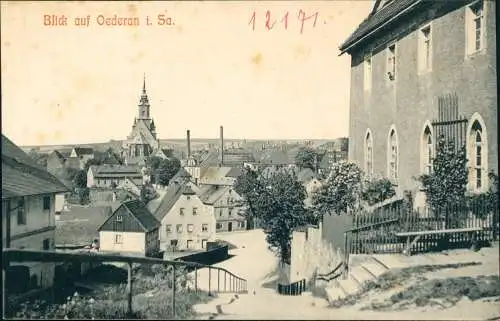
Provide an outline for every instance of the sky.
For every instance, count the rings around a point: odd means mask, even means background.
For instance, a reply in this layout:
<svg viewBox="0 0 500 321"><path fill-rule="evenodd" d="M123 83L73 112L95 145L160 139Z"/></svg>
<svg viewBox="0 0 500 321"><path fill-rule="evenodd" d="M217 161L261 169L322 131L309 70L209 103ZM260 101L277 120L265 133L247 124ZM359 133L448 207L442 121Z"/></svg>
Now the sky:
<svg viewBox="0 0 500 321"><path fill-rule="evenodd" d="M153 117L160 139L182 138L190 128L192 138L217 138L222 124L225 138L242 139L330 139L348 135L350 68L350 55L339 56L339 46L370 12L373 2L368 0L340 1L317 1L153 2L1 2L2 133L19 145L40 145L94 143L125 139L137 114L144 73ZM101 18L114 17L139 17L139 26L107 26L98 24ZM66 25L43 25L52 21L61 22L65 19L47 19L53 15L66 17ZM171 18L168 25L159 25L159 15ZM86 22L89 16L89 26L75 26L75 19ZM268 25L271 29L266 28L266 12L270 17Z"/></svg>

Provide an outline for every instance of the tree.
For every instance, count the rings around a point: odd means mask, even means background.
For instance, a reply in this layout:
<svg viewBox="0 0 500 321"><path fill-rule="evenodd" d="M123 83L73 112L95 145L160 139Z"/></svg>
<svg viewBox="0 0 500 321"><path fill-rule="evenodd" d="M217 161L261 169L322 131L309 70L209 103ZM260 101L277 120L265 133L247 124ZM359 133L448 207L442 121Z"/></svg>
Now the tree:
<svg viewBox="0 0 500 321"><path fill-rule="evenodd" d="M73 179L73 183L76 189L77 188L86 188L87 186L87 175L85 170L78 170L78 171L74 177Z"/></svg>
<svg viewBox="0 0 500 321"><path fill-rule="evenodd" d="M347 162L334 163L328 177L316 192L312 194L312 202L316 217L320 220L326 212L329 214L333 212L339 214L346 213L359 207L360 203L362 187L361 179L362 177L362 172L356 164Z"/></svg>
<svg viewBox="0 0 500 321"><path fill-rule="evenodd" d="M362 199L368 203L369 205L373 205L384 201L394 196L395 192L394 188L390 180L386 178L382 178L366 182L363 189L362 194Z"/></svg>
<svg viewBox="0 0 500 321"><path fill-rule="evenodd" d="M84 167L84 171L87 172L91 165L92 166L96 166L103 165L104 163L102 158L100 157L95 157L91 159L89 159L87 160Z"/></svg>
<svg viewBox="0 0 500 321"><path fill-rule="evenodd" d="M151 184L146 184L141 187L140 196L141 201L145 204L146 204L150 201L156 198L156 192Z"/></svg>
<svg viewBox="0 0 500 321"><path fill-rule="evenodd" d="M251 208L252 216L259 219L262 223L266 231L266 240L271 250L277 253L281 262L290 263L291 247L291 238L294 228L308 224L315 223L311 214L304 206L304 201L307 195L304 186L298 181L294 171L283 169L275 172L267 177L263 177L259 172L254 172L250 170L245 171L237 181L235 191L239 191Z"/></svg>
<svg viewBox="0 0 500 321"><path fill-rule="evenodd" d="M464 146L456 151L455 145L453 141L447 141L441 136L436 147L436 155L433 161L433 168L432 173L419 176L419 179L425 189L427 200L432 210L436 213L449 208L453 205L463 205L466 199L465 195L468 181L468 171L466 166L467 160Z"/></svg>
<svg viewBox="0 0 500 321"><path fill-rule="evenodd" d="M315 171L316 171L317 166L321 160L319 154L314 150L310 148L306 147L304 147L299 150L295 157L295 164L302 169L309 168Z"/></svg>
<svg viewBox="0 0 500 321"><path fill-rule="evenodd" d="M170 181L180 169L180 161L176 158L171 158L163 160L162 160L155 174L154 173L156 183L161 185L164 186L168 185Z"/></svg>
<svg viewBox="0 0 500 321"><path fill-rule="evenodd" d="M247 221L247 229L251 226L256 227L256 222L254 205L262 191L260 189L261 186L258 181L261 171L253 170L249 168L244 168L243 172L238 176L233 186L234 190L240 195L241 195L248 206L247 210L245 212L245 217Z"/></svg>

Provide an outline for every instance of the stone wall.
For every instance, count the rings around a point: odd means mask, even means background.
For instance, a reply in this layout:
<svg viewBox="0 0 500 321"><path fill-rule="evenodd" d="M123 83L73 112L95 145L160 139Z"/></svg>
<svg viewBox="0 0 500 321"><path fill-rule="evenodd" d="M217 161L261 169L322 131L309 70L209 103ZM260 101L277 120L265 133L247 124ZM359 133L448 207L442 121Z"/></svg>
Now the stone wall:
<svg viewBox="0 0 500 321"><path fill-rule="evenodd" d="M308 227L302 230L294 231L292 237L291 261L290 272L290 284L305 278L308 282L312 277L315 271L318 273L327 273L333 270L342 258L340 251L333 246L333 243L323 239L322 234L322 222L318 227Z"/></svg>

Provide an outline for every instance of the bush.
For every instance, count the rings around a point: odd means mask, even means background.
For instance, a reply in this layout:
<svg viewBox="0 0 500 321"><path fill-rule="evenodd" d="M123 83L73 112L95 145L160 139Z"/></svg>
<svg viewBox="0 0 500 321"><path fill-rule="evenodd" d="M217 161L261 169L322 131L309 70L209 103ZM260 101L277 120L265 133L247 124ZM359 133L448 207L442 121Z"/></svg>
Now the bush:
<svg viewBox="0 0 500 321"><path fill-rule="evenodd" d="M393 186L390 180L386 178L377 179L372 181L368 181L365 185L365 187L362 193L362 199L364 200L371 206L384 201L392 197L396 194Z"/></svg>

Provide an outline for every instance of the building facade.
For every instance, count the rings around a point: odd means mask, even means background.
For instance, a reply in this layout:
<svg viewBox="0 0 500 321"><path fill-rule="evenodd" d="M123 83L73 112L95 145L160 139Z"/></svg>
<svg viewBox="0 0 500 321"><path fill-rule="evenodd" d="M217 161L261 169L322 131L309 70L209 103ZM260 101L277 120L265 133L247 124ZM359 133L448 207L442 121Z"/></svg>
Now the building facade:
<svg viewBox="0 0 500 321"><path fill-rule="evenodd" d="M168 187L166 192L161 202L150 209L161 223L160 234L159 232L161 250L168 252L182 250L205 250L207 242L214 240L216 228L215 218L210 208L203 203L195 191L198 188L188 181L174 181Z"/></svg>
<svg viewBox="0 0 500 321"><path fill-rule="evenodd" d="M243 200L241 196L233 190L232 186L210 185L212 186L205 186L201 188L199 193L202 201L208 207L215 217L216 223L216 232L229 232L241 230L245 230L247 228L246 224L246 220L243 215L245 208L243 204Z"/></svg>
<svg viewBox="0 0 500 321"><path fill-rule="evenodd" d="M89 167L87 174L87 187L92 188L107 188L118 187L127 185L127 180L131 180L136 185L142 185L145 175L140 167L136 166L118 165L94 165Z"/></svg>
<svg viewBox="0 0 500 321"><path fill-rule="evenodd" d="M57 194L68 192L68 188L62 184L59 180L47 172L39 168L28 155L2 134L2 240L3 248L9 248L43 250L55 250L55 206ZM34 288L46 288L53 285L55 264L34 262L20 263L12 262L7 272L7 279L15 280L14 282L8 281L8 287L12 290L11 286L22 292ZM25 272L23 278L17 274L21 270ZM12 273L16 272L17 276L8 277Z"/></svg>
<svg viewBox="0 0 500 321"><path fill-rule="evenodd" d="M121 204L113 213L101 226L98 230L99 234L100 251L105 252L116 252L124 254L128 254L144 256L156 256L159 252L159 230L160 224L153 215L141 201L137 200L131 200Z"/></svg>
<svg viewBox="0 0 500 321"><path fill-rule="evenodd" d="M498 172L497 127L497 103L495 1L437 1L403 0L382 1L376 0L372 12L340 47L341 52L351 54L351 87L349 143L349 159L355 162L370 176L382 176L391 179L398 191L409 190L418 195L420 188L414 177L431 171L437 138L442 135L447 139L455 141L456 146L466 146L469 172L469 191L482 192L488 188L488 171Z"/></svg>

